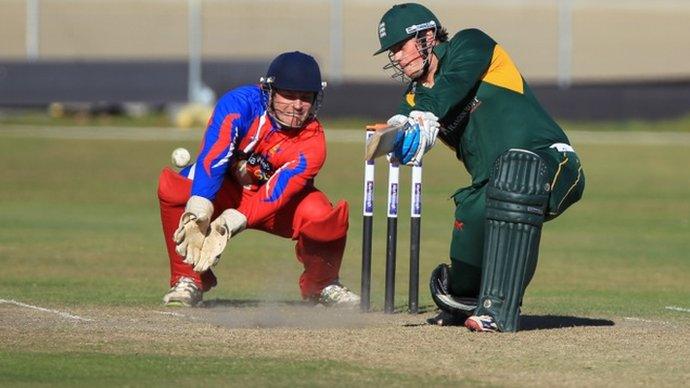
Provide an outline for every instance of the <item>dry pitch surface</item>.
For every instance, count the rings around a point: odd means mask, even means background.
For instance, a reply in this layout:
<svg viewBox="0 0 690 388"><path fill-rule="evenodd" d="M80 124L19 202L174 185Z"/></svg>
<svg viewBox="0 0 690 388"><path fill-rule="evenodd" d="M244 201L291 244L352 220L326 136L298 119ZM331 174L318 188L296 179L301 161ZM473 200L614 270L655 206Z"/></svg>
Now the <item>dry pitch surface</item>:
<svg viewBox="0 0 690 388"><path fill-rule="evenodd" d="M485 382L489 385L528 386L636 386L652 384L660 386L682 386L690 380L690 318L668 321L623 317L607 319L525 315L522 319L524 330L516 334L473 334L460 327L442 327L427 325L424 320L434 313L430 311L417 315L350 312L291 304L248 301L212 301L207 308L185 309L102 308L50 309L4 300L0 304L0 348L41 352L94 352L120 354L149 354L279 358L287 360L333 360L369 368L380 368L427 376L442 376L462 382Z"/></svg>

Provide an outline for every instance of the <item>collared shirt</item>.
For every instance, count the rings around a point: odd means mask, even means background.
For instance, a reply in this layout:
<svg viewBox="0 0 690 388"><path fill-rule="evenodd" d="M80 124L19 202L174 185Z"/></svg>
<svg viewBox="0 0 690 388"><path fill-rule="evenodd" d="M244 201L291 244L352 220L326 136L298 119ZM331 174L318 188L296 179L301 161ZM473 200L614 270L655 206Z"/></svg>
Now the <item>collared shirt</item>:
<svg viewBox="0 0 690 388"><path fill-rule="evenodd" d="M262 222L288 202L306 187L313 185L313 180L323 165L326 157L326 146L323 128L317 119L313 119L300 129L282 129L272 119L266 110L266 93L257 85L238 87L224 95L215 106L213 114L208 123L200 151L195 164L182 170L181 174L193 180L191 194L214 200L223 184L240 184L231 178L229 170L238 159L253 155L271 168L272 176L259 184L247 186L242 189L253 191L255 195L245 196L238 210L247 217L249 226Z"/></svg>
<svg viewBox="0 0 690 388"><path fill-rule="evenodd" d="M467 29L459 32L449 41L436 46L433 51L438 60L433 87L425 87L417 82L411 82L397 112L406 115L413 110L430 111L440 118L441 129L438 136L447 145L455 151L458 159L462 161L476 184L487 180L493 163L500 154L511 148L519 148L531 150L544 149L555 143L570 144L565 133L541 106L506 51L485 33L477 29Z"/></svg>

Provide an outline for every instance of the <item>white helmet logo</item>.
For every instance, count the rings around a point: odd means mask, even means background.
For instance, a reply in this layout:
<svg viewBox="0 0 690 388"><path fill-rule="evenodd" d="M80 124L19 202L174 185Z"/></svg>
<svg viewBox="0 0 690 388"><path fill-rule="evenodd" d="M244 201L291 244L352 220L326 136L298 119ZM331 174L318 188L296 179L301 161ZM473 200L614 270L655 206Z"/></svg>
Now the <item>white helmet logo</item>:
<svg viewBox="0 0 690 388"><path fill-rule="evenodd" d="M385 22L381 22L379 26L378 33L379 31L379 38L382 38L386 36L386 29Z"/></svg>
<svg viewBox="0 0 690 388"><path fill-rule="evenodd" d="M405 30L407 34L411 34L425 29L434 28L436 27L436 24L433 20L428 22L414 25L407 27Z"/></svg>

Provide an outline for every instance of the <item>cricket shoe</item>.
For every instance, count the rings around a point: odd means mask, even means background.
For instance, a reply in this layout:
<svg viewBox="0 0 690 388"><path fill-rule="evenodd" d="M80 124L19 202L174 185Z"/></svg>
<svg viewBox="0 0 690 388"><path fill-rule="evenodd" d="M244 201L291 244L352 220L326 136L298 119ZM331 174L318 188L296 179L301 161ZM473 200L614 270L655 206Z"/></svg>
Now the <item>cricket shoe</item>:
<svg viewBox="0 0 690 388"><path fill-rule="evenodd" d="M318 301L323 305L329 307L356 308L360 306L360 297L352 291L338 283L334 283L326 287L321 291Z"/></svg>
<svg viewBox="0 0 690 388"><path fill-rule="evenodd" d="M498 332L499 330L494 318L488 315L483 315L477 316L473 315L465 320L464 326L470 330L476 332Z"/></svg>
<svg viewBox="0 0 690 388"><path fill-rule="evenodd" d="M203 292L195 282L190 277L180 277L174 286L167 292L163 298L163 302L165 306L174 307L196 307L202 302L203 296Z"/></svg>

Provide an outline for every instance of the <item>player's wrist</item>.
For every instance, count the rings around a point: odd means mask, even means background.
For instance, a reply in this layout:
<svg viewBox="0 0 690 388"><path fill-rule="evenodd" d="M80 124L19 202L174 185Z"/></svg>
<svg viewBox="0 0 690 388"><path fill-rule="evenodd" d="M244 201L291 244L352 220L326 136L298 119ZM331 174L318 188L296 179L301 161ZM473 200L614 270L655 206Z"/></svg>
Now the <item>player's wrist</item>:
<svg viewBox="0 0 690 388"><path fill-rule="evenodd" d="M212 216L214 209L213 203L208 199L204 197L194 195L190 197L186 204L185 209L185 216L201 220L208 220Z"/></svg>
<svg viewBox="0 0 690 388"><path fill-rule="evenodd" d="M239 211L235 209L226 209L219 217L222 221L228 232L228 239L246 229L247 225L247 217Z"/></svg>

